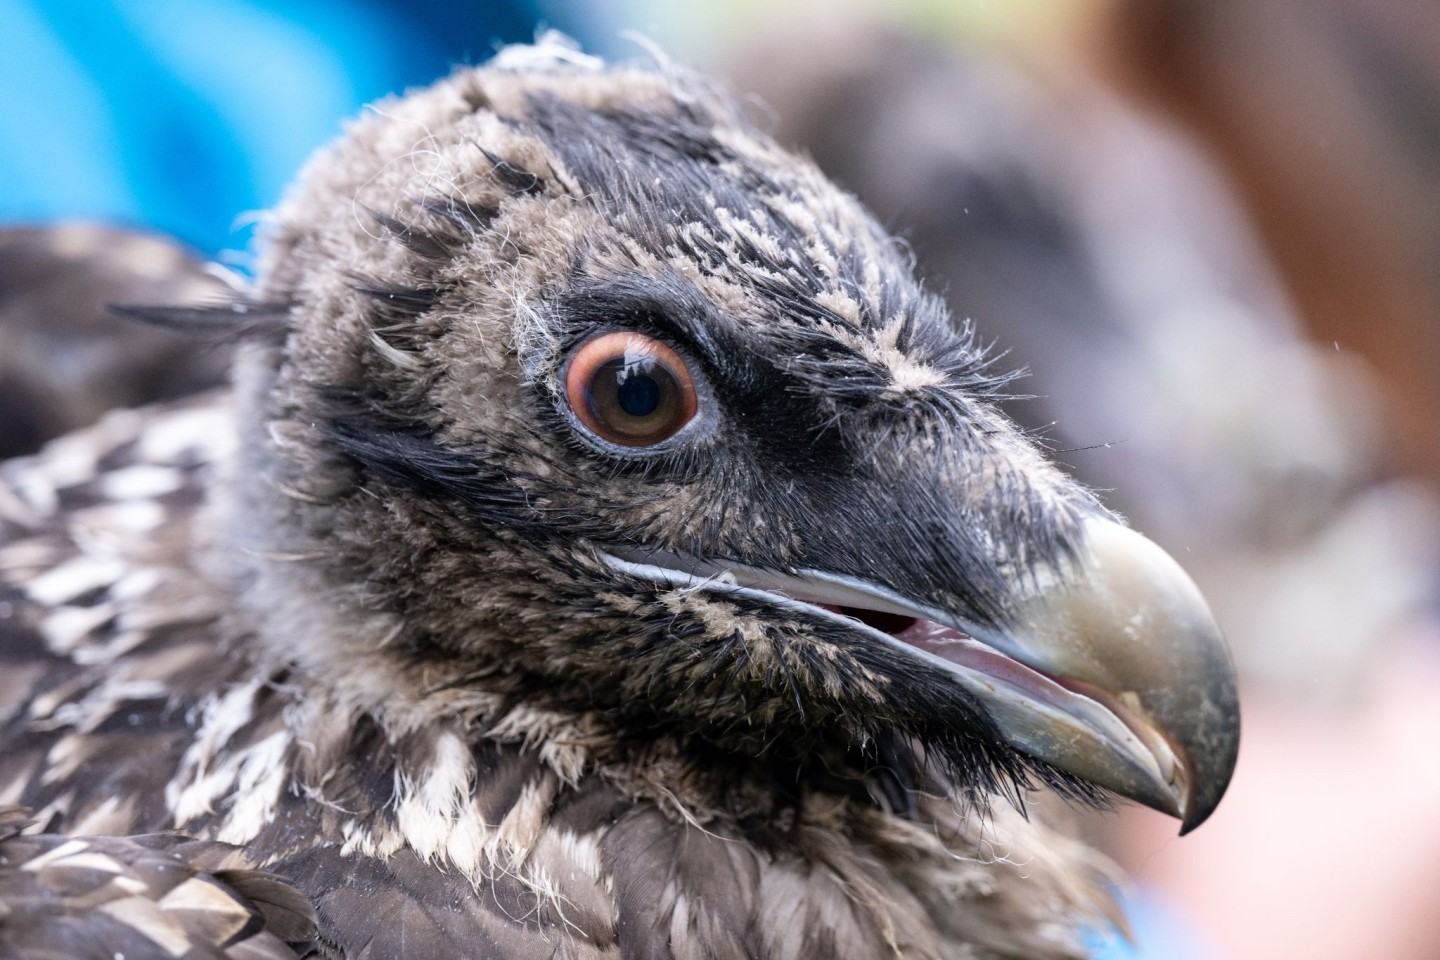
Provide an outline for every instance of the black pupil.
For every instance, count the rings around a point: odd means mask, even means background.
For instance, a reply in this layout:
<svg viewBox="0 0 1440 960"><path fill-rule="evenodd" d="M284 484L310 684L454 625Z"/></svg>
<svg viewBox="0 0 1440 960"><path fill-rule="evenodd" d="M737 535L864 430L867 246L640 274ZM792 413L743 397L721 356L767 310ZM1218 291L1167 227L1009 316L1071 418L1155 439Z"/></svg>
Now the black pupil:
<svg viewBox="0 0 1440 960"><path fill-rule="evenodd" d="M626 414L638 418L648 416L656 410L661 400L661 387L655 378L646 373L633 370L627 375L623 374L617 386L617 400L620 407Z"/></svg>
<svg viewBox="0 0 1440 960"><path fill-rule="evenodd" d="M652 444L672 434L684 424L676 420L683 410L683 403L676 377L663 363L637 350L634 354L618 356L600 366L588 384L586 400L595 419L607 432L607 438L618 443L640 446Z"/></svg>

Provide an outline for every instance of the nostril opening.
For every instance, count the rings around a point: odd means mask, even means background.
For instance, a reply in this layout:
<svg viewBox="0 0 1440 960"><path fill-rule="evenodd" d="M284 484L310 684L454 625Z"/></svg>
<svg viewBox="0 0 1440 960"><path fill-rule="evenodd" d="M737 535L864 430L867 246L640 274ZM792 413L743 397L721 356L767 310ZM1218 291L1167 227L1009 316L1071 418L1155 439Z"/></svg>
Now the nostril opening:
<svg viewBox="0 0 1440 960"><path fill-rule="evenodd" d="M917 624L917 618L904 615L851 607L839 607L840 612L845 615L861 621L867 625L886 633L893 635L897 635Z"/></svg>

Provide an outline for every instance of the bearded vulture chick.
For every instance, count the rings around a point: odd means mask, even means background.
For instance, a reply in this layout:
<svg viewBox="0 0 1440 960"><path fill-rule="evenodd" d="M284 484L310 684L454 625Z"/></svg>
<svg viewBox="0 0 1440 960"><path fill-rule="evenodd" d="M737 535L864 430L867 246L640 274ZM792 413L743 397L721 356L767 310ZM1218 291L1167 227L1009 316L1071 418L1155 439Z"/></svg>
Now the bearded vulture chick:
<svg viewBox="0 0 1440 960"><path fill-rule="evenodd" d="M1087 802L1118 794L1175 815L1189 831L1216 808L1235 760L1239 718L1231 659L1202 598L1175 563L1050 464L995 405L1008 380L914 278L905 250L810 164L780 150L711 85L672 68L608 67L554 44L517 49L420 92L381 103L311 164L275 215L249 299L217 309L139 309L164 324L243 330L234 391L108 418L0 471L0 803L25 808L35 824L0 834L0 956L172 957L481 958L1054 958L1083 956L1082 929L1111 912L1104 865L1082 845L1023 816L1024 792L1040 785ZM154 882L159 857L188 882Z"/></svg>

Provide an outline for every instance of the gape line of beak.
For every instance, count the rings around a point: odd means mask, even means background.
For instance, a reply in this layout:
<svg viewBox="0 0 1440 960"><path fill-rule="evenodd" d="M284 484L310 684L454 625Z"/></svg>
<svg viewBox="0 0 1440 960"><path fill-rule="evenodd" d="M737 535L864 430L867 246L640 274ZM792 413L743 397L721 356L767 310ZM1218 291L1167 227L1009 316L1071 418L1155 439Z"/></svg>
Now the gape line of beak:
<svg viewBox="0 0 1440 960"><path fill-rule="evenodd" d="M1085 529L1083 558L1071 569L1049 572L1018 588L1010 607L1012 625L1003 630L982 627L901 595L881 585L836 572L813 570L773 571L742 564L633 547L598 551L601 559L616 570L655 584L736 596L830 620L924 662L953 679L985 711L1009 746L1092 784L1181 819L1183 835L1210 815L1227 786L1238 747L1239 719L1234 672L1224 641L1199 591L1169 555L1142 536L1110 520L1090 520Z"/></svg>

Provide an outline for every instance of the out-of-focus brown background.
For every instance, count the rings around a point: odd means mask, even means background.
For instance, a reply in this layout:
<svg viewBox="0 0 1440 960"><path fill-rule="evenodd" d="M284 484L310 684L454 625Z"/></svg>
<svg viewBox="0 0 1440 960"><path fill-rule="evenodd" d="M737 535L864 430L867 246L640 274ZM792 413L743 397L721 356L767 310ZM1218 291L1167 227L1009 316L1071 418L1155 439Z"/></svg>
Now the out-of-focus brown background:
<svg viewBox="0 0 1440 960"><path fill-rule="evenodd" d="M629 26L752 97L755 120L809 155L910 243L922 275L1031 375L1009 409L1114 507L1175 554L1203 585L1231 639L1242 676L1245 725L1238 776L1217 815L1192 837L1176 839L1172 821L1132 809L1074 820L1135 875L1136 945L1110 944L1104 956L1206 960L1440 959L1440 462L1440 5L1431 0L903 0L887 3L756 0L694 4L634 0L605 7L606 30ZM215 350L136 333L103 314L106 300L217 299L237 280L158 240L78 227L37 237L13 230L0 239L0 442L12 454L109 406L133 404L222 379ZM597 39L607 52L645 56L608 35ZM469 42L483 59L488 37Z"/></svg>

